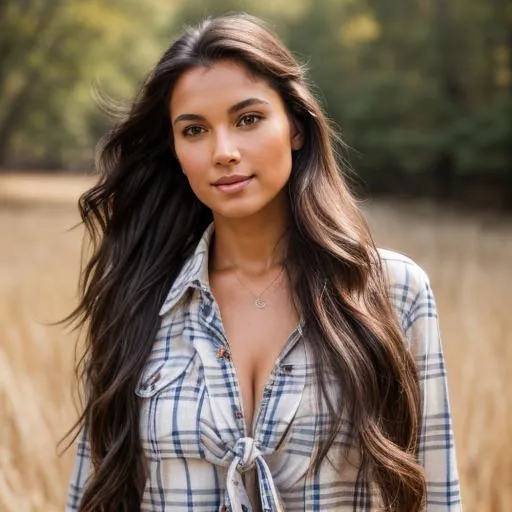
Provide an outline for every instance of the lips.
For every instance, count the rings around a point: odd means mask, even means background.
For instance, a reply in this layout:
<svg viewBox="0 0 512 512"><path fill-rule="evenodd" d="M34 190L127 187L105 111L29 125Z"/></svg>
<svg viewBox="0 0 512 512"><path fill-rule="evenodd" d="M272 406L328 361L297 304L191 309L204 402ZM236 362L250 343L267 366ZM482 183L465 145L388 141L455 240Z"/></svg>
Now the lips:
<svg viewBox="0 0 512 512"><path fill-rule="evenodd" d="M214 183L215 186L224 185L231 185L237 183L244 182L252 178L252 176L237 175L234 175L230 176L222 177Z"/></svg>
<svg viewBox="0 0 512 512"><path fill-rule="evenodd" d="M247 176L233 175L228 177L224 177L218 180L214 184L215 188L222 193L231 195L240 193L248 187L253 180L254 176Z"/></svg>

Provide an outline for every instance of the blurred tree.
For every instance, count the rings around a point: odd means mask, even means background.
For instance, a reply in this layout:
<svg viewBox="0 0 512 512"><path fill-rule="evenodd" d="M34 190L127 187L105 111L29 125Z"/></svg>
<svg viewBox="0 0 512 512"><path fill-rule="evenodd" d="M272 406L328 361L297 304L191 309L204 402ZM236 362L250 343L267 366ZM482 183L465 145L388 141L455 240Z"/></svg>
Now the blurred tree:
<svg viewBox="0 0 512 512"><path fill-rule="evenodd" d="M74 161L80 165L90 157L92 145L109 123L95 107L91 92L92 81L97 80L109 93L129 96L140 76L158 56L160 50L159 31L165 19L172 11L172 5L153 0L146 1L143 5L136 0L89 0L85 2L71 2L64 0L3 0L0 9L2 28L0 35L0 167L12 153L18 160L32 162L36 160L48 167L73 166Z"/></svg>
<svg viewBox="0 0 512 512"><path fill-rule="evenodd" d="M381 192L431 194L452 197L469 188L476 190L492 185L500 194L512 185L512 5L506 0L475 2L471 0L305 0L261 2L254 0L145 0L90 0L86 2L58 0L2 0L0 6L0 163L25 161L53 166L82 166L92 155L91 147L110 123L92 102L91 83L95 81L113 97L130 97L138 82L183 25L209 16L238 9L266 18L309 69L319 97L330 117L337 122L348 145L353 148L350 158L371 189Z"/></svg>

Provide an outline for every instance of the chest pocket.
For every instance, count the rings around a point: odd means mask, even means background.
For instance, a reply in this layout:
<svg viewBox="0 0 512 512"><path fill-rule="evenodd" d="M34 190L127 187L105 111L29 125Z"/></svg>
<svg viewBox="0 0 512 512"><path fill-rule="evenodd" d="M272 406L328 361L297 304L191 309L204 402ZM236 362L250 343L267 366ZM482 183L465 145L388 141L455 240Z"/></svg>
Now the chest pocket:
<svg viewBox="0 0 512 512"><path fill-rule="evenodd" d="M201 397L204 393L204 387L198 378L197 358L195 352L183 354L177 354L163 362L155 363L150 362L144 371L135 392L139 398L140 412L140 434L143 447L147 458L151 460L160 460L168 458L185 457L197 457L201 456L199 422Z"/></svg>

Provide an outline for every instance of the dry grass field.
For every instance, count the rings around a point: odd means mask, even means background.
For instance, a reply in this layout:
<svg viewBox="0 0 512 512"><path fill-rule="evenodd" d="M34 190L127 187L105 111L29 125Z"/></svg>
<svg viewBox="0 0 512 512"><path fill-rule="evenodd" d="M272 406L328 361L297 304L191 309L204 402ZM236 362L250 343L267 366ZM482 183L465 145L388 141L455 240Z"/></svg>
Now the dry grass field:
<svg viewBox="0 0 512 512"><path fill-rule="evenodd" d="M0 424L0 512L63 511L68 478L74 454L72 450L58 458L56 444L75 419L72 371L75 335L62 328L45 325L63 317L75 303L82 230L67 231L78 221L74 200L90 181L82 178L51 178L21 179L14 176L0 177L0 405L2 417ZM512 285L512 222L492 215L460 214L427 205L369 203L366 208L379 245L405 252L426 269L431 278L441 317L441 325L448 368L459 464L466 512L507 512L512 510Z"/></svg>

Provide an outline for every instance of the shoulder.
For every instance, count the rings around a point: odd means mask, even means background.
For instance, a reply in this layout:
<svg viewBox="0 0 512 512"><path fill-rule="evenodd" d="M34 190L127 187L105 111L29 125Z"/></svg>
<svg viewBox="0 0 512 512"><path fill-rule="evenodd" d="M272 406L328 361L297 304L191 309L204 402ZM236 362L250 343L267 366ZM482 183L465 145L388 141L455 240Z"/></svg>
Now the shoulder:
<svg viewBox="0 0 512 512"><path fill-rule="evenodd" d="M404 330L407 330L411 322L411 318L418 307L426 302L433 302L433 297L429 277L424 269L408 256L395 251L379 248L378 253L382 263L382 267L388 284L388 291L392 307L396 310L398 316Z"/></svg>
<svg viewBox="0 0 512 512"><path fill-rule="evenodd" d="M429 278L425 270L412 259L406 255L392 250L379 248L378 253L383 265L383 269L389 282L390 286L406 288L409 291L416 292L423 291L425 286L429 285Z"/></svg>

